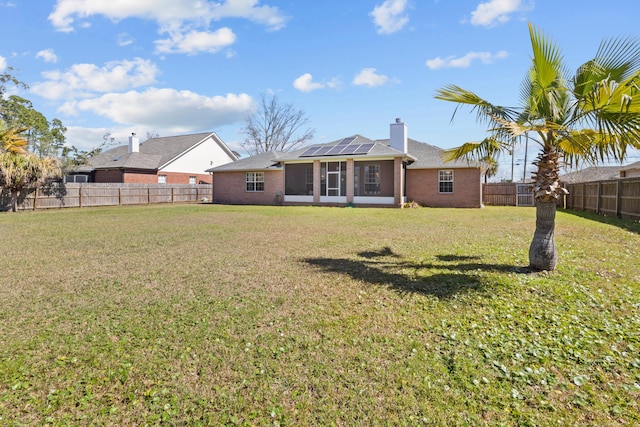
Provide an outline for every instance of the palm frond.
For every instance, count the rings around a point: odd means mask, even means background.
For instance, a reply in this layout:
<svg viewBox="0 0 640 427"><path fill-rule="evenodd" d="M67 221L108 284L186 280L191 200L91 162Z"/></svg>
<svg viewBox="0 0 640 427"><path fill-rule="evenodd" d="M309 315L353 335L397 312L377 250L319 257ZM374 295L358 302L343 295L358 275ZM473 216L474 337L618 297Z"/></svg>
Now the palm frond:
<svg viewBox="0 0 640 427"><path fill-rule="evenodd" d="M640 41L636 38L615 38L617 39L604 40L600 45L594 60L606 75L603 76L619 81L625 80L640 67Z"/></svg>
<svg viewBox="0 0 640 427"><path fill-rule="evenodd" d="M581 99L589 95L593 91L593 86L604 80L610 80L620 82L625 81L635 74L640 66L640 41L635 38L627 38L623 39L616 39L606 40L601 43L595 57L581 65L575 74L573 81L573 90L577 99Z"/></svg>
<svg viewBox="0 0 640 427"><path fill-rule="evenodd" d="M561 51L551 40L547 38L533 25L529 24L530 35L533 53L531 66L520 87L521 101L528 118L527 121L532 122L539 120L549 120L559 123L564 121L568 113L568 94L565 75L567 74L563 64L563 57Z"/></svg>
<svg viewBox="0 0 640 427"><path fill-rule="evenodd" d="M443 159L446 161L462 160L471 161L497 157L500 153L511 150L512 144L489 137L481 141L473 142L468 142L458 147L448 150L443 153Z"/></svg>
<svg viewBox="0 0 640 427"><path fill-rule="evenodd" d="M12 153L23 154L27 152L25 148L28 144L27 140L21 136L21 133L27 130L26 128L21 128L17 129L13 128L8 128L4 129L0 129L0 151L4 151Z"/></svg>
<svg viewBox="0 0 640 427"><path fill-rule="evenodd" d="M539 29L531 24L529 24L529 29L533 53L532 62L532 67L535 74L535 80L541 89L545 90L555 85L563 76L563 56L561 51L557 45L551 40L546 37Z"/></svg>
<svg viewBox="0 0 640 427"><path fill-rule="evenodd" d="M434 97L437 99L456 103L460 105L467 105L471 107L472 111L476 112L478 122L493 122L493 117L499 117L505 120L511 120L515 115L514 109L493 104L483 99L473 92L464 89L456 85L449 85L437 90ZM458 109L457 106L452 116L452 121Z"/></svg>

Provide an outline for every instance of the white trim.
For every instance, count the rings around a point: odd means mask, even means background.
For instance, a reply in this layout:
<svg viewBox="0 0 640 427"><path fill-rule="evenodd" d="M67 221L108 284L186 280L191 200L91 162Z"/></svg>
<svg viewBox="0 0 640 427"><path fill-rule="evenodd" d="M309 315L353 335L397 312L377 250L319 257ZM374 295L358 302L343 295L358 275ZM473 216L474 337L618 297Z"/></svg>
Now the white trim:
<svg viewBox="0 0 640 427"><path fill-rule="evenodd" d="M320 202L323 203L345 203L348 201L347 200L346 196L320 196Z"/></svg>
<svg viewBox="0 0 640 427"><path fill-rule="evenodd" d="M232 150L221 140L215 132L212 132L201 140L185 150L183 152L179 153L169 160L162 165L158 167L158 170L163 170L169 165L185 155L211 138L233 161L237 161L238 157L233 154Z"/></svg>
<svg viewBox="0 0 640 427"><path fill-rule="evenodd" d="M353 201L354 204L382 204L386 205L391 204L392 206L395 202L395 197L376 197L358 196L354 196Z"/></svg>
<svg viewBox="0 0 640 427"><path fill-rule="evenodd" d="M285 195L284 197L284 201L286 202L303 203L313 203L313 196L303 195Z"/></svg>

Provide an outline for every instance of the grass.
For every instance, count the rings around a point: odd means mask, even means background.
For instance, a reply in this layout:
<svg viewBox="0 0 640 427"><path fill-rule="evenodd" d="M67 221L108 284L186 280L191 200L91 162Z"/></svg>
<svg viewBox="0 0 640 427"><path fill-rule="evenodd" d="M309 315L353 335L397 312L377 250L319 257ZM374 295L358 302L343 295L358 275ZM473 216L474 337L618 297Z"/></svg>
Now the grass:
<svg viewBox="0 0 640 427"><path fill-rule="evenodd" d="M249 207L181 205L26 212L0 215L5 250L0 254L0 422L4 425L363 425L520 425L632 425L640 423L640 223L558 212L555 236L561 258L558 270L550 273L527 272L527 252L535 220L534 209L490 207L482 210Z"/></svg>

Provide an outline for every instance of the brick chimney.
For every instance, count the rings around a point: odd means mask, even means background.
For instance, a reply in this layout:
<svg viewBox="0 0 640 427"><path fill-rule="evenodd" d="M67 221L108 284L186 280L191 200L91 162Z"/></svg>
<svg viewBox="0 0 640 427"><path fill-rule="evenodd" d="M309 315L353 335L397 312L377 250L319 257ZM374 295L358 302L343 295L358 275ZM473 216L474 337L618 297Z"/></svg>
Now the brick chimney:
<svg viewBox="0 0 640 427"><path fill-rule="evenodd" d="M139 148L140 144L139 143L139 139L134 132L133 132L129 138L129 153L135 153L139 152Z"/></svg>
<svg viewBox="0 0 640 427"><path fill-rule="evenodd" d="M407 127L401 118L396 118L395 123L390 124L390 147L407 154Z"/></svg>

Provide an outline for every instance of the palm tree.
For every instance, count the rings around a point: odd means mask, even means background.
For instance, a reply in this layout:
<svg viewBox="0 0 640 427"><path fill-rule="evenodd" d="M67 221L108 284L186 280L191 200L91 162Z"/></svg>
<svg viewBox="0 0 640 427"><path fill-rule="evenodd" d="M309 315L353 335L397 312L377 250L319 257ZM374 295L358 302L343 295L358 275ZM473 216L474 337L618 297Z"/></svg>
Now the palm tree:
<svg viewBox="0 0 640 427"><path fill-rule="evenodd" d="M28 145L28 141L20 135L26 129L3 128L1 121L0 124L0 153L5 152L9 152L21 154L27 153L24 147Z"/></svg>
<svg viewBox="0 0 640 427"><path fill-rule="evenodd" d="M492 156L486 156L481 159L481 163L483 164L484 176L484 181L485 185L488 181L488 178L494 177L498 172L499 166L498 162L496 158Z"/></svg>
<svg viewBox="0 0 640 427"><path fill-rule="evenodd" d="M634 39L611 39L602 42L594 58L581 65L571 77L567 72L560 49L530 23L529 30L533 52L531 66L521 86L521 106L513 108L491 104L474 93L451 84L437 91L435 98L473 107L479 121L488 124L490 136L479 142L469 142L447 152L450 159L479 159L512 149L513 143L532 142L539 144L540 150L534 165L538 168L533 174L533 189L536 206L536 228L529 251L530 267L540 270L554 270L557 265L557 252L554 238L555 218L557 203L565 192L559 181L559 172L562 164L577 165L581 162L595 163L606 160L624 161L628 147L640 148L640 43Z"/></svg>
<svg viewBox="0 0 640 427"><path fill-rule="evenodd" d="M58 159L54 157L47 157L41 158L25 150L28 143L21 135L21 130L11 129L0 129L0 187L8 189L11 194L11 209L14 213L17 209L17 201L19 192L28 187L42 183L51 178L55 178L61 174Z"/></svg>

